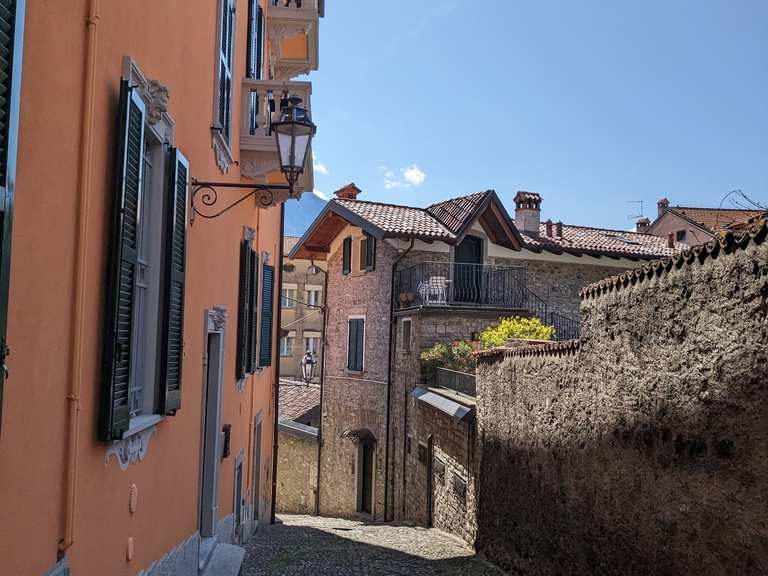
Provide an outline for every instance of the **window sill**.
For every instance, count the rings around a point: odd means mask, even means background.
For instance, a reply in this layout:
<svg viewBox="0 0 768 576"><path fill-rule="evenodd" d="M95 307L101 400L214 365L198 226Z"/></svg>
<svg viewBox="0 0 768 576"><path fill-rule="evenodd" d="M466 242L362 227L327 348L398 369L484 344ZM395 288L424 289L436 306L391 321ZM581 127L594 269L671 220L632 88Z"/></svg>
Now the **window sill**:
<svg viewBox="0 0 768 576"><path fill-rule="evenodd" d="M164 419L163 415L155 414L150 415L141 415L133 417L130 420L129 428L123 435L123 439L133 436L140 433L145 430L154 426Z"/></svg>
<svg viewBox="0 0 768 576"><path fill-rule="evenodd" d="M345 369L345 373L347 376L362 377L365 375L365 370L356 371L356 370Z"/></svg>
<svg viewBox="0 0 768 576"><path fill-rule="evenodd" d="M234 159L229 144L223 136L220 128L215 126L211 128L212 146L215 153L217 165L223 173L227 173L230 166L234 164Z"/></svg>

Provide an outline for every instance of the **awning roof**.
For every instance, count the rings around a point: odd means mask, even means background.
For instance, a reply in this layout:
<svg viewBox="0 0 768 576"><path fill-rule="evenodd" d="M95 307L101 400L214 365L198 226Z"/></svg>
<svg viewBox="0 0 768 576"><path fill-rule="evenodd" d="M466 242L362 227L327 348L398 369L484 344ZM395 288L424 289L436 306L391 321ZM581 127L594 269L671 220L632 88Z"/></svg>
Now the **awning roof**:
<svg viewBox="0 0 768 576"><path fill-rule="evenodd" d="M430 390L420 387L416 387L410 394L416 399L429 405L452 417L462 420L472 413L472 409L466 406Z"/></svg>

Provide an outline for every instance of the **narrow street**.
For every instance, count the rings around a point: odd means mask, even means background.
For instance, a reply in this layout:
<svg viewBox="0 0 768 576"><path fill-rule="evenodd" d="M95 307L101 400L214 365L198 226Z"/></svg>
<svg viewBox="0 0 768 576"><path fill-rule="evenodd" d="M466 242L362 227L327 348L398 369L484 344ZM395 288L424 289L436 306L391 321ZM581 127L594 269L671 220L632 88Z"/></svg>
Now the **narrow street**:
<svg viewBox="0 0 768 576"><path fill-rule="evenodd" d="M351 576L430 575L493 576L503 574L491 565L473 557L473 551L458 539L437 530L403 526L371 525L355 521L307 516L289 516L279 516L277 524L260 529L247 545L247 553L242 570L242 576Z"/></svg>

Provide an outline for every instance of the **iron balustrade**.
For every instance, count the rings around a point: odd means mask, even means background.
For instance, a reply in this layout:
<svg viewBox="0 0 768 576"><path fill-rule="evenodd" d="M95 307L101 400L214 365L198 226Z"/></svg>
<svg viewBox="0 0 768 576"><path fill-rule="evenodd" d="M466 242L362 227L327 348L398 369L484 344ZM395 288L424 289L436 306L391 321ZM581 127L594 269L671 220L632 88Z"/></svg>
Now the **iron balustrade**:
<svg viewBox="0 0 768 576"><path fill-rule="evenodd" d="M490 307L516 309L524 309L529 296L526 284L526 267L506 267L477 264L442 262L422 262L398 271L396 279L396 295L399 307L404 308L415 306L449 306Z"/></svg>
<svg viewBox="0 0 768 576"><path fill-rule="evenodd" d="M552 310L549 315L548 324L555 327L555 334L553 338L555 340L563 340L578 339L580 335L580 321L574 319L563 315Z"/></svg>

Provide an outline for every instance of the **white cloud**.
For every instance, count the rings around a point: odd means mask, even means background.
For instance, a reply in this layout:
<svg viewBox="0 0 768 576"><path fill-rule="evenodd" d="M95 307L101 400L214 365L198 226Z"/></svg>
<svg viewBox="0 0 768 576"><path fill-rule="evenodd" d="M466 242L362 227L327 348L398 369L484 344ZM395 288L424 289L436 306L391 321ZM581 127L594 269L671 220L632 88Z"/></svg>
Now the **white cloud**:
<svg viewBox="0 0 768 576"><path fill-rule="evenodd" d="M386 166L379 166L379 171L384 172L384 185L385 189L418 187L423 184L426 178L426 173L421 170L415 162L408 167L399 169L400 175L397 177L395 172Z"/></svg>
<svg viewBox="0 0 768 576"><path fill-rule="evenodd" d="M315 172L319 174L325 175L329 175L329 171L326 165L320 161L316 159L313 163L313 167Z"/></svg>
<svg viewBox="0 0 768 576"><path fill-rule="evenodd" d="M401 170L405 179L410 185L415 186L420 186L426 180L426 175L415 163L410 166L402 170Z"/></svg>
<svg viewBox="0 0 768 576"><path fill-rule="evenodd" d="M325 201L328 201L328 198L324 193L317 189L313 189L313 194L319 198Z"/></svg>

